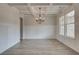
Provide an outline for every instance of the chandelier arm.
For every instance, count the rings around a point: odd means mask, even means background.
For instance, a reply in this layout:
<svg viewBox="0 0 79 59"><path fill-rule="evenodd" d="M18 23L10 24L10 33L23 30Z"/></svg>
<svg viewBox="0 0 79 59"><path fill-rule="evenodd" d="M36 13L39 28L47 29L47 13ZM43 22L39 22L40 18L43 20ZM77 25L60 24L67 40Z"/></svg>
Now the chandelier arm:
<svg viewBox="0 0 79 59"><path fill-rule="evenodd" d="M41 7L37 8L39 9L39 13L38 18L36 21L39 25L40 24L45 21L42 19L42 15L41 10L42 12Z"/></svg>

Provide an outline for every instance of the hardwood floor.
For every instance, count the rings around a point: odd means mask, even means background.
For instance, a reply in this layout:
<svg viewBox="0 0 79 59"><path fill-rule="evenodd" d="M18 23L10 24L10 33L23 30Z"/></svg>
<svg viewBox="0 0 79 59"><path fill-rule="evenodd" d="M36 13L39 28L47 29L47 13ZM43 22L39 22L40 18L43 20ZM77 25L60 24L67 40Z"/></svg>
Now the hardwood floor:
<svg viewBox="0 0 79 59"><path fill-rule="evenodd" d="M54 39L48 40L44 40L40 39L42 40L30 39L25 39L25 41L24 39L22 43L19 43L9 49L0 55L76 55L79 53L77 53L71 49L64 45L58 41Z"/></svg>

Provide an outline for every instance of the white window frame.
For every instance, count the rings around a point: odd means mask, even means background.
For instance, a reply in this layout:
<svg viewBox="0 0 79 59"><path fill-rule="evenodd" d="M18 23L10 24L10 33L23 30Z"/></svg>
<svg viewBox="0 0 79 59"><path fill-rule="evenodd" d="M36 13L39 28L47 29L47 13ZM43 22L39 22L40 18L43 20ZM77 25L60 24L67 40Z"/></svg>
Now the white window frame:
<svg viewBox="0 0 79 59"><path fill-rule="evenodd" d="M61 16L59 19L59 34L64 36L64 16ZM63 28L63 29L62 30L62 28Z"/></svg>
<svg viewBox="0 0 79 59"><path fill-rule="evenodd" d="M75 11L73 10L71 11L65 15L65 29L66 27L65 32L65 36L71 38L75 38L75 15ZM74 32L73 33L69 35L68 32L69 34L68 30L68 26L71 25L73 24L74 25L74 29L71 30L74 30ZM71 21L70 24L67 20L68 17L73 17L74 18L72 23ZM74 15L67 16L72 13Z"/></svg>
<svg viewBox="0 0 79 59"><path fill-rule="evenodd" d="M74 39L75 38L75 11L74 10L71 11L65 15L63 15L63 16L59 17L59 35L62 35L66 37L73 38ZM74 30L74 32L72 36L71 35L68 35L68 32L67 31L68 31L68 29L67 26L72 24L74 25L74 29L73 30ZM74 17L74 19L73 19L74 21L69 23L67 22L67 17ZM61 22L60 21L62 17L65 17L63 18L64 24L60 24ZM64 26L64 30L63 30L64 31L63 34L61 33L62 31L61 31L62 29L61 28L62 26ZM68 16L69 14L70 16ZM71 13L72 13L72 14ZM61 32L60 31L61 31Z"/></svg>

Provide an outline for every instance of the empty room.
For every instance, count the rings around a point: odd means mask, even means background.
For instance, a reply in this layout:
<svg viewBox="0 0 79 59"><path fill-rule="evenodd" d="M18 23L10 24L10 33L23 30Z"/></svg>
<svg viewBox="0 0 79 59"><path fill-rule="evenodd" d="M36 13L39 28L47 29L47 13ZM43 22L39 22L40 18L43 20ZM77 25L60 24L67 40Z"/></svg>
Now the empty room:
<svg viewBox="0 0 79 59"><path fill-rule="evenodd" d="M0 3L0 55L79 55L79 27L78 29L79 25L79 3Z"/></svg>

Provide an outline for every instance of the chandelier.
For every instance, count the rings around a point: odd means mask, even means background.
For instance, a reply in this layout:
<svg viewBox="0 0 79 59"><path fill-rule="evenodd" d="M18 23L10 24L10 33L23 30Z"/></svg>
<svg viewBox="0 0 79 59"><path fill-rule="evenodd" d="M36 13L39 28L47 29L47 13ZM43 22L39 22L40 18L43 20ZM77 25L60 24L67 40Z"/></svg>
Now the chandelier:
<svg viewBox="0 0 79 59"><path fill-rule="evenodd" d="M39 11L38 18L36 20L37 23L40 24L45 21L43 18L43 14L41 13L42 9L41 11L42 8L39 7Z"/></svg>

